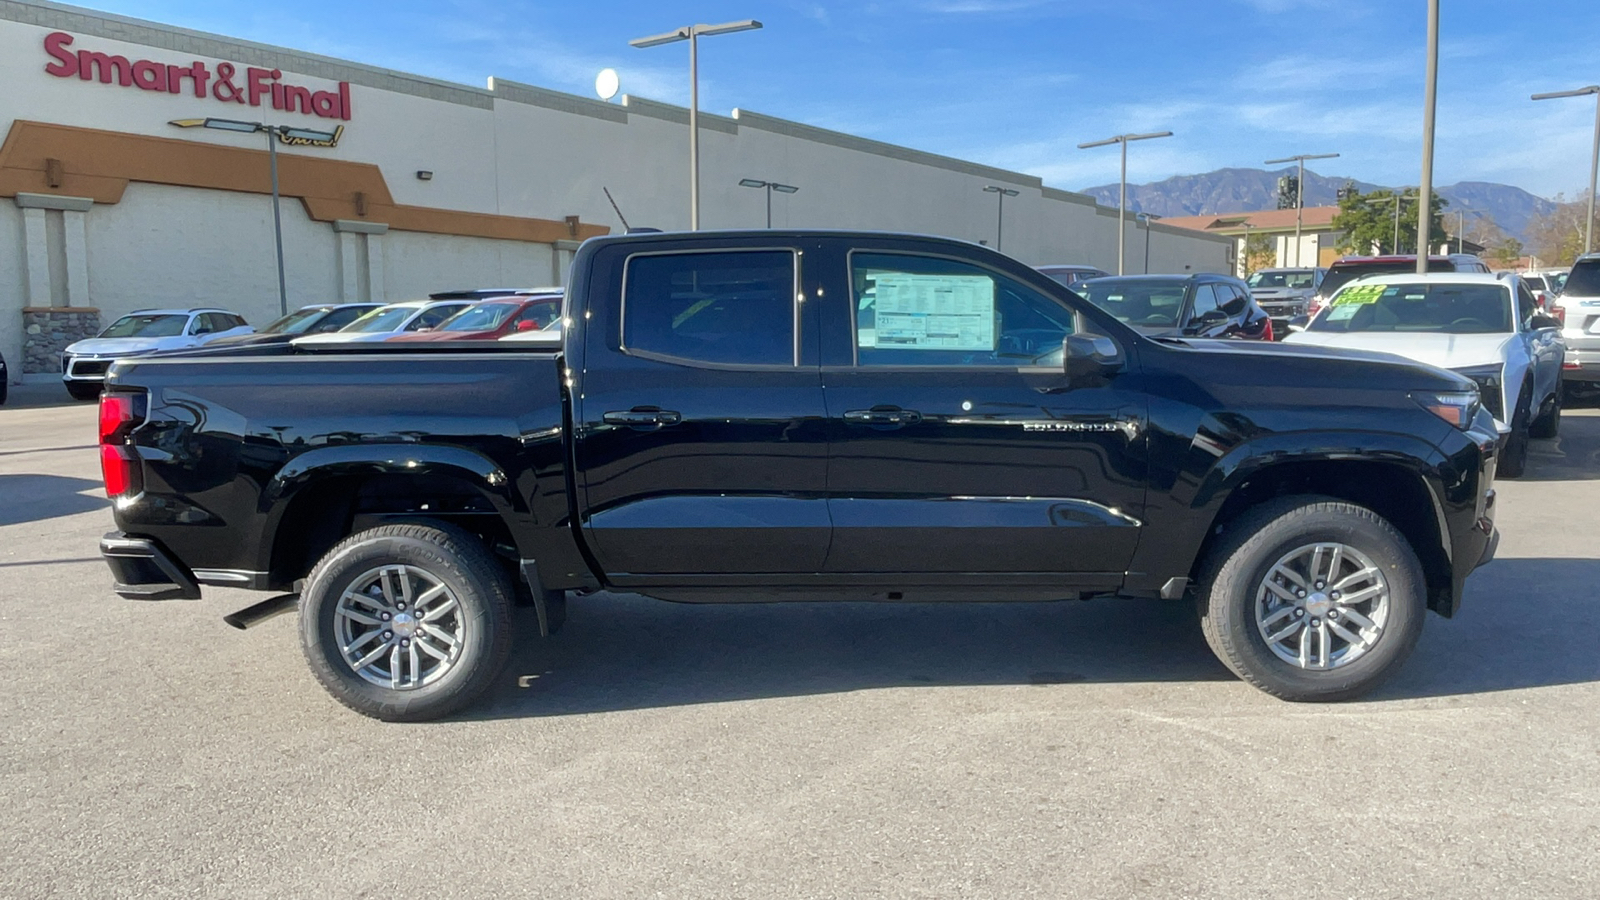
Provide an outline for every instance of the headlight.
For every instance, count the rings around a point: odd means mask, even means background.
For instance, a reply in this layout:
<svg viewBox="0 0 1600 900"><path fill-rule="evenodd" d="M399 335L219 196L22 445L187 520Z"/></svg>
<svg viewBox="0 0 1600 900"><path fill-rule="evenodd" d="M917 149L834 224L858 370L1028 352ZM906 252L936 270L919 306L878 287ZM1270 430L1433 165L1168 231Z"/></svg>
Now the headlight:
<svg viewBox="0 0 1600 900"><path fill-rule="evenodd" d="M1498 364L1473 367L1452 370L1477 384L1482 404L1498 419L1504 420L1501 401L1503 377L1503 366Z"/></svg>
<svg viewBox="0 0 1600 900"><path fill-rule="evenodd" d="M1457 428L1464 430L1471 424L1480 406L1478 391L1469 392L1414 392L1409 396L1425 409Z"/></svg>

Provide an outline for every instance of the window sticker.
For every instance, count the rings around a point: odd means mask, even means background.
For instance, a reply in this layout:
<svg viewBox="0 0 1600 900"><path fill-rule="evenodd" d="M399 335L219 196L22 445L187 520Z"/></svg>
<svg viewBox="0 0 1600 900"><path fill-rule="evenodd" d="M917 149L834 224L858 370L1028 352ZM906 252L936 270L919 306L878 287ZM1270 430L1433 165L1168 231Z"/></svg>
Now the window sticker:
<svg viewBox="0 0 1600 900"><path fill-rule="evenodd" d="M1339 293L1333 300L1331 305L1335 307L1347 305L1356 306L1369 304L1373 303L1381 297L1389 287L1381 284L1368 284L1349 287Z"/></svg>
<svg viewBox="0 0 1600 900"><path fill-rule="evenodd" d="M860 346L874 346L878 348L991 351L995 350L995 282L987 275L933 275L881 271L867 273L874 310L874 325L871 329L863 328L859 338Z"/></svg>

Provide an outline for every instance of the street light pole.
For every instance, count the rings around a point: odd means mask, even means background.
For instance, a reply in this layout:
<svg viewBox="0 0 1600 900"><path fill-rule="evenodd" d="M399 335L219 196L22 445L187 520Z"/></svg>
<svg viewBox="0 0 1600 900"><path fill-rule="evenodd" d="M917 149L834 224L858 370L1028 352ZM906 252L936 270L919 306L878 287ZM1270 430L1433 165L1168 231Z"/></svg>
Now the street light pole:
<svg viewBox="0 0 1600 900"><path fill-rule="evenodd" d="M1118 232L1118 275L1124 275L1125 239L1125 218L1127 203L1127 144L1132 141L1168 137L1174 135L1170 130L1164 132L1137 134L1124 134L1103 140L1083 143L1078 145L1079 149L1086 149L1114 144L1121 144L1121 167L1119 183Z"/></svg>
<svg viewBox="0 0 1600 900"><path fill-rule="evenodd" d="M795 186L757 179L745 178L738 182L739 186L750 188L764 189L766 196L766 226L769 230L772 226L772 193L775 191L780 193L791 194L795 193L800 189Z"/></svg>
<svg viewBox="0 0 1600 900"><path fill-rule="evenodd" d="M1296 184L1296 220L1294 266L1300 267L1303 212L1305 165L1306 160L1338 158L1340 154L1336 153L1326 154L1303 154L1281 159L1265 161L1263 165L1272 165L1293 162L1298 162L1298 172Z"/></svg>
<svg viewBox="0 0 1600 900"><path fill-rule="evenodd" d="M1532 96L1532 100L1539 100L1588 95L1592 94L1596 96L1596 114L1589 186L1588 215L1585 225L1585 254L1594 250L1593 232L1596 210L1596 189L1597 175L1600 175L1600 85L1592 85L1578 90L1537 94Z"/></svg>
<svg viewBox="0 0 1600 900"><path fill-rule="evenodd" d="M174 120L168 123L180 127L198 127L242 133L266 133L268 146L271 194L273 206L275 253L280 304L280 315L287 315L287 300L284 253L283 248L279 181L276 146L279 140L292 139L302 143L325 146L334 146L343 130L329 132L285 126L271 126L258 122L213 118L191 119Z"/></svg>
<svg viewBox="0 0 1600 900"><path fill-rule="evenodd" d="M1006 196L1018 196L1020 191L996 185L988 185L983 188L984 192L996 193L998 199L996 248L997 252L1003 252L1003 204Z"/></svg>
<svg viewBox="0 0 1600 900"><path fill-rule="evenodd" d="M1432 183L1438 70L1440 0L1428 0L1427 53L1424 110L1423 149L1418 200L1416 273L1425 275L1428 270L1428 257L1431 251L1432 199Z"/></svg>
<svg viewBox="0 0 1600 900"><path fill-rule="evenodd" d="M1148 212L1141 212L1136 215L1136 219L1143 224L1145 231L1143 274L1149 274L1150 234L1150 225L1152 218L1157 218Z"/></svg>
<svg viewBox="0 0 1600 900"><path fill-rule="evenodd" d="M689 41L689 55L691 90L689 113L690 178L690 230L699 230L700 182L698 127L698 66L697 49L699 36L761 29L763 24L755 20L742 20L715 25L696 24L682 27L667 33L631 40L630 45L636 48L646 48L684 40Z"/></svg>

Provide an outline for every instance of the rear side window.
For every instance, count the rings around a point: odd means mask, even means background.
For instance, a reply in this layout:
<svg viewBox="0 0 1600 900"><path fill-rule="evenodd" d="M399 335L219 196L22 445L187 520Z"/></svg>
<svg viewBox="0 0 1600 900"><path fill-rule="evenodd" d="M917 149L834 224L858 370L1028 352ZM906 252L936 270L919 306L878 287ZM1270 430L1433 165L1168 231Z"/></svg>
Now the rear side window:
<svg viewBox="0 0 1600 900"><path fill-rule="evenodd" d="M1218 310L1219 304L1215 286L1209 284L1200 284L1195 287L1194 293L1192 318L1197 319Z"/></svg>
<svg viewBox="0 0 1600 900"><path fill-rule="evenodd" d="M704 253L676 253L634 256L626 264L623 303L623 349L629 353L724 365L796 365L796 257L791 251L732 251Z"/></svg>
<svg viewBox="0 0 1600 900"><path fill-rule="evenodd" d="M1563 287L1563 294L1567 296L1600 297L1600 260L1584 260L1575 264Z"/></svg>

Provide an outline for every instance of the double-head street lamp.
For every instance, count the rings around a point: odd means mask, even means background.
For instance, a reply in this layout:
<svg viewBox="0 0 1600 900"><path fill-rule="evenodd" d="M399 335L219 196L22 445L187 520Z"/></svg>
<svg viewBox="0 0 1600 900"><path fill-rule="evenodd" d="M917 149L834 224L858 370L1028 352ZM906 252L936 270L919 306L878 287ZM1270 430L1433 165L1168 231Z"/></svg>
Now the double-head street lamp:
<svg viewBox="0 0 1600 900"><path fill-rule="evenodd" d="M1597 174L1600 174L1600 85L1593 85L1576 90L1536 94L1530 99L1539 100L1591 95L1596 95L1596 116L1589 188L1588 213L1585 226L1585 253L1593 252L1593 226L1596 210L1596 186Z"/></svg>
<svg viewBox="0 0 1600 900"><path fill-rule="evenodd" d="M1298 172L1296 184L1296 219L1294 265L1298 267L1300 263L1303 211L1305 160L1338 158L1338 153L1327 154L1303 154L1280 159L1266 161L1263 165L1273 165L1294 162L1298 162Z"/></svg>
<svg viewBox="0 0 1600 900"><path fill-rule="evenodd" d="M630 45L637 48L646 48L685 40L689 41L689 52L691 91L689 114L690 169L690 230L699 230L699 159L698 136L698 78L697 45L698 37L759 29L763 24L755 20L742 20L715 25L696 24L682 27L667 33L631 40Z"/></svg>
<svg viewBox="0 0 1600 900"><path fill-rule="evenodd" d="M1125 134L1102 140L1078 144L1080 150L1113 144L1121 144L1121 172L1119 181L1118 232L1118 275L1124 274L1125 238L1125 214L1127 203L1126 193L1127 183L1127 144L1132 141L1168 137L1174 135L1172 131L1138 134Z"/></svg>
<svg viewBox="0 0 1600 900"><path fill-rule="evenodd" d="M242 133L266 133L268 144L279 298L281 315L287 315L287 301L276 146L279 140L288 139L320 144L330 144L338 139L338 133L287 126L269 126L264 123L216 118L174 120L170 123L179 127L198 127Z"/></svg>
<svg viewBox="0 0 1600 900"><path fill-rule="evenodd" d="M1018 196L1020 191L997 185L987 185L983 188L983 192L996 193L998 201L996 251L1003 251L1003 203L1006 196Z"/></svg>
<svg viewBox="0 0 1600 900"><path fill-rule="evenodd" d="M765 189L766 197L766 226L769 230L772 226L772 192L788 194L794 194L800 189L795 186L757 179L744 178L738 182L739 186L750 188Z"/></svg>

